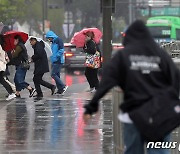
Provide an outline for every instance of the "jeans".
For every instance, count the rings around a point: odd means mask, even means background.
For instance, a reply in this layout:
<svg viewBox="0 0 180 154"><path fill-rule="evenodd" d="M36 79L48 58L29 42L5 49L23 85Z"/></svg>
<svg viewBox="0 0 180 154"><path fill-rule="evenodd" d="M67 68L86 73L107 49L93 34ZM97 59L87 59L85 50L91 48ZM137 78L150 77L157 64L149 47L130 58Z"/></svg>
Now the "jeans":
<svg viewBox="0 0 180 154"><path fill-rule="evenodd" d="M28 87L29 85L29 84L25 82L25 78L27 70L22 68L20 67L22 66L16 66L16 74L15 72L14 82L16 87L16 91L21 91L23 89Z"/></svg>
<svg viewBox="0 0 180 154"><path fill-rule="evenodd" d="M134 125L135 124L132 124L124 123L124 135L123 133L124 137L124 140L125 150L124 154L142 154L146 153L144 151L144 145L148 144L143 140L143 139L139 132ZM147 154L170 154L170 150L168 149L163 149L161 148L157 149L153 148L149 148L148 150L147 148ZM170 141L170 135L166 136L163 140L163 142L167 142Z"/></svg>
<svg viewBox="0 0 180 154"><path fill-rule="evenodd" d="M98 69L94 69L92 68L86 67L85 71L85 75L90 86L90 88L94 88L97 89L99 85L99 82L97 74L98 73Z"/></svg>
<svg viewBox="0 0 180 154"><path fill-rule="evenodd" d="M40 85L41 85L47 88L52 89L54 85L47 82L42 79L42 78L44 74L35 74L33 78L34 83L37 94L40 95L42 94L42 91Z"/></svg>
<svg viewBox="0 0 180 154"><path fill-rule="evenodd" d="M65 86L65 84L61 81L60 77L60 73L62 65L63 64L57 63L52 63L52 68L51 77L55 80L58 91L62 91Z"/></svg>

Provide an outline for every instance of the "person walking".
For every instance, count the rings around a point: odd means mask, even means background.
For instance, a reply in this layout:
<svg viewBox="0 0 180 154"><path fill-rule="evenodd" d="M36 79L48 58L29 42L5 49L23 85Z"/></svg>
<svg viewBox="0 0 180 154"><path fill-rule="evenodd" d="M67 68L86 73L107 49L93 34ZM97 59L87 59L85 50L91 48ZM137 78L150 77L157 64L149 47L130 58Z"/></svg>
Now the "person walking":
<svg viewBox="0 0 180 154"><path fill-rule="evenodd" d="M6 69L6 65L9 61L9 59L7 55L3 49L2 48L3 42L3 38L1 34L0 36L0 82L6 90L8 92L8 96L7 96L6 100L10 100L16 97L16 96L11 86L6 81L4 77L4 73Z"/></svg>
<svg viewBox="0 0 180 154"><path fill-rule="evenodd" d="M10 85L14 93L16 92L16 89L14 84L10 82L9 78L7 77L11 75L10 74L8 67L8 63L7 63L5 72L2 74L4 74L4 78L6 82ZM9 31L10 31L10 28L6 25L4 25L1 21L0 25L1 29L1 37L3 37L3 33L4 34ZM6 51L6 55L9 56L6 58L11 59L9 58L11 55L11 51Z"/></svg>
<svg viewBox="0 0 180 154"><path fill-rule="evenodd" d="M42 41L37 41L37 39L32 37L28 40L30 40L30 45L31 43L33 50L34 48L34 55L31 57L31 61L34 62L34 75L33 79L35 87L37 94L35 97L39 98L43 97L43 94L40 85L44 85L42 86L49 88L51 91L52 96L55 92L56 86L47 82L42 79L43 75L47 72L49 72L49 68L47 54L46 54L44 42L41 40Z"/></svg>
<svg viewBox="0 0 180 154"><path fill-rule="evenodd" d="M100 85L94 96L90 102L86 106L85 104L84 120L90 119L92 114L98 111L99 99L103 97L112 87L116 86L120 86L123 91L124 95L124 101L120 106L121 112L118 116L120 120L124 125L124 130L123 132L125 148L125 154L144 154L144 144L146 144L146 139L142 135L140 131L136 126L130 115L130 113L146 103L150 100L156 99L158 95L171 96L175 100L179 101L180 82L180 73L178 69L173 62L170 56L158 46L151 36L151 35L147 28L143 22L139 20L137 20L130 26L126 32L126 35L123 42L124 48L115 55L106 66L103 71L104 71ZM169 149L158 148L158 149L153 148L151 149L146 149L148 154L170 154ZM168 142L170 139L170 135L162 137L161 142ZM154 108L152 107L149 112L153 112Z"/></svg>
<svg viewBox="0 0 180 154"><path fill-rule="evenodd" d="M85 75L89 84L90 88L88 91L91 92L95 92L97 89L99 85L98 74L98 68L94 68L86 66L85 71ZM99 51L100 54L100 52L99 48L95 42L94 40L93 42L94 34L93 32L88 32L83 35L87 36L85 38L85 45L83 49L84 49L84 52L90 55L93 55L97 52L95 51Z"/></svg>
<svg viewBox="0 0 180 154"><path fill-rule="evenodd" d="M20 35L16 35L14 38L14 45L16 46L15 50L11 53L12 55L11 64L15 65L16 69L15 75L14 77L14 81L16 88L16 97L21 97L20 95L20 91L25 88L29 90L29 97L32 97L36 90L30 86L26 81L25 83L25 78L27 70L27 68L24 68L22 64L24 63L22 62L28 61L28 57L27 50L22 39Z"/></svg>
<svg viewBox="0 0 180 154"><path fill-rule="evenodd" d="M69 86L67 86L62 82L60 78L60 74L62 66L64 63L64 45L62 39L57 36L53 31L48 31L46 35L46 38L51 42L52 42L51 46L52 52L52 56L50 58L52 64L52 68L51 77L55 80L57 89L58 89L56 93L57 94L61 94L63 95L66 91L68 87Z"/></svg>
<svg viewBox="0 0 180 154"><path fill-rule="evenodd" d="M7 77L10 76L9 65L9 61L6 65L6 69L4 73L2 74L4 74L4 78L6 82L10 85L14 93L16 93L16 88L14 84L10 82L9 78ZM10 60L9 56L10 58L11 56L11 51L8 51L7 53L6 51L7 59Z"/></svg>

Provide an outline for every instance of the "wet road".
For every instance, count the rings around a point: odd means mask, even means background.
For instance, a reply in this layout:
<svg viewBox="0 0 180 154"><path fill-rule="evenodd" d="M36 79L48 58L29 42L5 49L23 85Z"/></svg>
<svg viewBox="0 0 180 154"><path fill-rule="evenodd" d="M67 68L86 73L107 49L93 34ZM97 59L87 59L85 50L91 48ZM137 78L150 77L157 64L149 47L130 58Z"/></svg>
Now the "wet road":
<svg viewBox="0 0 180 154"><path fill-rule="evenodd" d="M48 89L43 88L44 95L45 97L41 100L35 100L32 98L28 98L28 94L25 89L22 93L22 98L8 102L4 100L5 90L0 86L1 93L0 96L0 154L75 154L109 154L113 153L112 130L112 110L111 106L110 95L103 99L102 98L103 104L100 105L101 111L88 122L86 123L83 121L82 116L84 110L82 106L92 98L92 94L85 92L88 88L88 85L82 72L76 71L72 74L66 73L62 73L62 79L69 87L65 95L63 96L51 96ZM32 86L32 71L29 71L27 75L27 80ZM53 82L49 76L49 74L46 74L45 79ZM12 75L13 71L11 71Z"/></svg>

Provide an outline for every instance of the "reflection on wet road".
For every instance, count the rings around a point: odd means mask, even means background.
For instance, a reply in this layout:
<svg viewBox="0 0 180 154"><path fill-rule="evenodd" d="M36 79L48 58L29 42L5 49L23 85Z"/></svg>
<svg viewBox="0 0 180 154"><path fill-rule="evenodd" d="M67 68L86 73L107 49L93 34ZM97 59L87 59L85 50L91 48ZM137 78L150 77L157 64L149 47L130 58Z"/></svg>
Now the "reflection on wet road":
<svg viewBox="0 0 180 154"><path fill-rule="evenodd" d="M85 92L88 87L85 78L83 74L77 74L73 75L64 73L63 79L69 87L69 88L65 96L51 96L48 90L44 88L45 97L41 100L35 100L26 96L28 96L24 91L23 98L14 100L5 104L1 98L2 105L0 109L0 153L3 154L42 154L93 154L109 154L113 153L112 136L112 114L111 101L108 99L103 99L103 104L100 105L101 111L89 121L85 124L82 118L84 104L92 98L92 94ZM30 82L30 79L26 80Z"/></svg>

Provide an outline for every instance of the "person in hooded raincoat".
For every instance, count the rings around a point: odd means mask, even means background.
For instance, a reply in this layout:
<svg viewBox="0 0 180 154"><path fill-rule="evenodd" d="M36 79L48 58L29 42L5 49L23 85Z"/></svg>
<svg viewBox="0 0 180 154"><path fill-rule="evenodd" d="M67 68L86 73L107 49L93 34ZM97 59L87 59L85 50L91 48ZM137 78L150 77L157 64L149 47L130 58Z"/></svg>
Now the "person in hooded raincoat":
<svg viewBox="0 0 180 154"><path fill-rule="evenodd" d="M49 72L49 68L47 55L45 50L45 46L43 41L37 41L37 39L32 37L30 39L30 45L31 43L33 50L34 48L34 54L31 58L31 61L34 62L35 69L34 70L34 75L33 79L37 94L36 97L39 98L43 97L43 94L40 85L44 85L42 86L49 88L51 90L51 94L53 95L56 87L54 85L43 80L42 78L44 74L45 73Z"/></svg>
<svg viewBox="0 0 180 154"><path fill-rule="evenodd" d="M104 69L104 72L99 87L91 101L86 105L85 104L84 120L90 119L92 114L98 111L99 101L111 88L115 86L119 86L123 90L124 96L124 100L120 107L121 112L118 117L125 127L123 132L125 148L125 154L144 154L144 145L146 142L133 122L129 115L130 111L137 108L144 103L154 95L160 93L166 89L172 89L173 97L177 100L179 100L180 78L180 74L178 69L173 62L170 56L157 45L151 36L143 21L137 20L130 26L126 32L126 35L123 42L124 47L125 48L117 52L117 53L111 60ZM147 150L148 154L169 154L169 149L161 149L163 148L156 149L152 148ZM161 140L165 142L169 140L171 135L167 135Z"/></svg>
<svg viewBox="0 0 180 154"><path fill-rule="evenodd" d="M52 64L52 68L51 77L55 80L58 91L57 90L56 94L64 94L66 91L68 87L69 86L67 86L61 81L60 77L60 73L62 66L64 63L64 45L62 39L57 36L53 31L48 31L46 34L46 38L51 42L52 42L51 46L52 52L52 56L50 58Z"/></svg>

